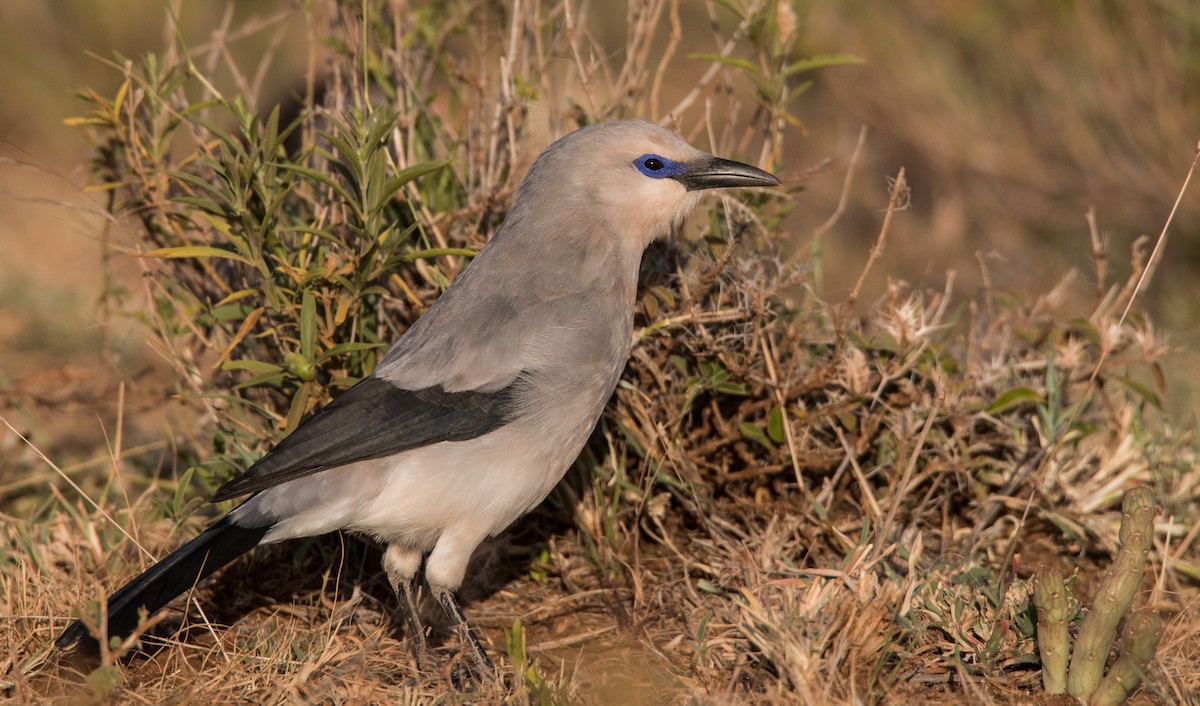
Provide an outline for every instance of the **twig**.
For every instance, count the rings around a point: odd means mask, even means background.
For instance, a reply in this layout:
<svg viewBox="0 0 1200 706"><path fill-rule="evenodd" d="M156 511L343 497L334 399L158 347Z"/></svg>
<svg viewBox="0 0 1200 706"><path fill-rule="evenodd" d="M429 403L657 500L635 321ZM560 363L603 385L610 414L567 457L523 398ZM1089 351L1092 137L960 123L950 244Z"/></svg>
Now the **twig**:
<svg viewBox="0 0 1200 706"><path fill-rule="evenodd" d="M584 99L586 100L589 115L594 115L597 109L592 87L592 72L585 64L581 56L578 39L579 35L578 21L572 9L572 0L564 0L563 4L565 24L565 31L568 43L570 47L573 59L579 71L579 77Z"/></svg>
<svg viewBox="0 0 1200 706"><path fill-rule="evenodd" d="M871 269L883 252L893 216L899 205L902 198L906 198L907 192L905 177L905 168L901 167L891 186L884 219L875 243L870 253L867 261L851 293L843 306L841 315L837 324L836 341L835 346L839 348L845 339L846 329L850 314L858 300L868 274Z"/></svg>
<svg viewBox="0 0 1200 706"><path fill-rule="evenodd" d="M812 240L814 245L818 244L826 233L833 228L843 215L847 207L852 184L864 150L866 140L869 130L867 126L863 124L856 145L851 155L843 182L843 186L838 203L833 213L819 226L813 232ZM794 253L793 258L797 257Z"/></svg>
<svg viewBox="0 0 1200 706"><path fill-rule="evenodd" d="M1086 213L1085 218L1088 225L1092 247L1096 278L1096 285L1095 300L1093 306L1093 313L1098 312L1104 299L1107 277L1107 244L1100 233L1096 217L1095 207L1090 207Z"/></svg>
<svg viewBox="0 0 1200 706"><path fill-rule="evenodd" d="M867 261L846 303L846 309L852 309L860 295L869 271L882 254L893 217L898 207L907 194L908 190L905 178L905 168L901 167L890 189L889 198L883 223L876 241L870 253Z"/></svg>
<svg viewBox="0 0 1200 706"><path fill-rule="evenodd" d="M658 114L659 98L663 79L667 73L667 66L674 55L682 38L682 28L679 15L679 0L671 0L669 16L671 32L668 44L659 62L659 66L655 74L650 94L650 116L654 119Z"/></svg>
<svg viewBox="0 0 1200 706"><path fill-rule="evenodd" d="M710 64L709 68L688 94L673 108L664 115L659 123L668 124L677 123L680 115L692 105L700 96L725 65L715 61ZM729 56L746 31L752 19L758 16L762 3L758 2L745 12L745 17L720 50L718 55L724 58Z"/></svg>

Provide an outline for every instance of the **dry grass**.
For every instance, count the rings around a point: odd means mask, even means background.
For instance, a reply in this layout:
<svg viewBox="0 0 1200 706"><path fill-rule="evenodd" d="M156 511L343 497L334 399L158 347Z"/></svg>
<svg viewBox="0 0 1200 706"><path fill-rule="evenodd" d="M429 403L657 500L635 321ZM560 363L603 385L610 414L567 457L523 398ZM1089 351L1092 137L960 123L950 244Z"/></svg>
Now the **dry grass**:
<svg viewBox="0 0 1200 706"><path fill-rule="evenodd" d="M1198 487L1194 435L1161 412L1163 341L1143 315L1121 317L1147 256L1143 247L1129 257L1131 276L1113 282L1103 264L1124 260L1097 238L1094 304L1078 309L1080 284L1070 276L1030 301L993 286L963 296L950 275L933 290L891 280L885 259L866 261L857 280L882 284L883 297L856 307L862 289L828 302L812 267L790 264L781 223L797 197L794 178L789 193L722 203L645 261L637 343L625 379L583 458L546 504L478 551L462 598L500 666L505 685L463 683L444 625L442 670L418 671L391 617L394 606L374 549L342 536L260 550L202 585L152 629L166 644L89 663L65 660L48 646L82 600L100 598L205 524L193 511L211 478L172 472L211 457L213 436L247 454L288 423L288 396L276 390L247 391L242 397L265 409L258 438L233 435L225 406L206 396L244 379L212 365L242 340L237 327L169 326L193 314L169 297L173 262L147 261L149 300L172 304L147 317L149 330L189 398L167 463L149 462L125 446L120 425L95 464L61 471L79 484L6 485L0 619L4 693L15 701L230 702L846 703L1027 703L1040 697L1028 580L1040 565L1075 573L1076 595L1086 602L1115 547L1121 494L1135 485L1151 488L1160 507L1150 572L1139 600L1168 616L1168 632L1139 700L1146 703L1194 703L1200 686ZM637 114L676 119L694 142L721 154L783 160L794 137L778 67L797 60L786 11L766 2L747 3L744 22L707 7L726 27L698 52L751 56L761 75L715 62L696 62L695 81L672 86L654 78L686 52L675 30L680 3L635 4L622 62L612 62L577 3L528 4L504 17L472 3L450 4L462 32L374 46L385 74L400 77L392 168L451 153L461 158L439 191L410 184L405 204L433 246L478 246L495 228L523 166L547 139L585 121ZM131 251L161 246L169 234L208 244L219 236L173 202L167 167L147 160L124 174L116 215L155 226ZM462 260L416 261L383 281L382 311L399 328L421 312ZM363 101L352 52L315 53L306 94L327 85L326 110L337 116ZM217 38L193 51L248 99L258 95L256 72L229 65ZM309 18L314 34L354 39L364 32L352 8L319 5ZM9 436L0 471L43 473L56 454ZM888 200L876 192L878 254L897 248L888 224L905 217L903 173ZM211 146L212 134L194 126L177 153ZM5 418L37 399L13 396L5 401ZM128 416L123 388L114 394L117 420ZM820 231L830 237L844 226L834 217ZM872 191L846 179L855 200ZM206 274L187 271L194 291ZM335 224L343 213L315 215Z"/></svg>

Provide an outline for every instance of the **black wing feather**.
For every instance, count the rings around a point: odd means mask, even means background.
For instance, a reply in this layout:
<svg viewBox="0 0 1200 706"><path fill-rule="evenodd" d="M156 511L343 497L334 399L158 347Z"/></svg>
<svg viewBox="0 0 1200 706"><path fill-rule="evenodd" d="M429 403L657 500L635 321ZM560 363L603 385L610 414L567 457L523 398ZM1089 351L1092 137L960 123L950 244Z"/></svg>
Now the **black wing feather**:
<svg viewBox="0 0 1200 706"><path fill-rule="evenodd" d="M509 420L513 406L513 385L495 392L447 392L438 386L415 391L402 389L385 380L371 376L360 381L304 422L243 474L219 488L211 500L216 502L259 491L305 475L357 461L381 457L443 441L462 441L481 436L496 429Z"/></svg>

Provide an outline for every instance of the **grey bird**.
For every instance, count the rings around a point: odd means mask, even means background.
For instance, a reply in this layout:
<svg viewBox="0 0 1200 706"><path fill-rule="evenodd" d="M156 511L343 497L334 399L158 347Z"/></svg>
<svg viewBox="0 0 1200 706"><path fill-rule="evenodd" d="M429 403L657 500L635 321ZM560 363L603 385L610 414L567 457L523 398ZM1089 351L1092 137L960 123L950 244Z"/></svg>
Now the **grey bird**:
<svg viewBox="0 0 1200 706"><path fill-rule="evenodd" d="M554 142L537 158L519 187L511 210L498 232L437 301L391 347L370 375L332 400L243 473L217 490L213 502L251 495L243 504L110 596L107 603L108 635L127 635L137 627L141 608L152 614L206 576L257 545L345 530L365 535L386 545L382 564L422 653L426 650L416 607L415 582L424 558L424 577L431 593L449 617L478 669L491 671L491 665L455 598L476 546L540 504L580 453L618 382L629 355L640 260L646 247L682 221L706 189L779 185L777 177L752 166L715 157L694 148L672 132L646 121L621 121L586 126ZM56 640L59 647L97 639L77 620Z"/></svg>

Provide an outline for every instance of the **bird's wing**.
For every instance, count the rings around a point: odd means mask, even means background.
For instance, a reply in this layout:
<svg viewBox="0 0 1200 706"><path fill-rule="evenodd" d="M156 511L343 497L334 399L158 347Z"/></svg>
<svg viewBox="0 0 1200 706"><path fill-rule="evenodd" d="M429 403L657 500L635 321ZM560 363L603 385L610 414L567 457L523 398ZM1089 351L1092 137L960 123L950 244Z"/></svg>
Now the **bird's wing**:
<svg viewBox="0 0 1200 706"><path fill-rule="evenodd" d="M463 391L449 393L438 387L415 390L407 390L371 375L356 384L304 422L243 474L219 488L211 500L215 502L259 491L308 474L358 461L385 456L443 441L462 441L483 435L498 428L511 418L514 408L513 391L515 383L495 392Z"/></svg>

